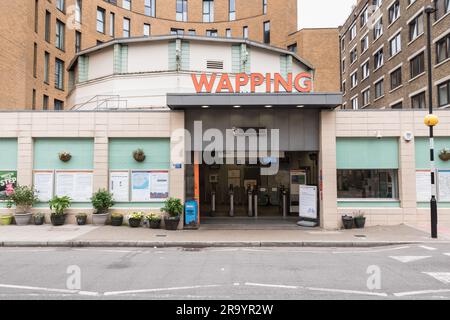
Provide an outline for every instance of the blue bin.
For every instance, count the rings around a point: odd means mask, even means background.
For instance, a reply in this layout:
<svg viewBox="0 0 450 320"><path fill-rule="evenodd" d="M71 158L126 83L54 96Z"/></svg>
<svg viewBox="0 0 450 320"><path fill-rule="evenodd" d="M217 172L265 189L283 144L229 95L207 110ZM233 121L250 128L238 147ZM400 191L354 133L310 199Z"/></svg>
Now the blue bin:
<svg viewBox="0 0 450 320"><path fill-rule="evenodd" d="M197 228L199 223L198 218L198 206L197 201L193 200L192 200L185 202L185 226L188 227Z"/></svg>

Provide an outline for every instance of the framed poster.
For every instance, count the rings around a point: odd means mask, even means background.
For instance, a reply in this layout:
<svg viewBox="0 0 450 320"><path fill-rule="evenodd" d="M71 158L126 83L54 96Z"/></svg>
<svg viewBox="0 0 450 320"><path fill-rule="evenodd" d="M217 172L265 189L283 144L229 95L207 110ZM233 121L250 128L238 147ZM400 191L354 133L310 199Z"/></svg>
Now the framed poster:
<svg viewBox="0 0 450 320"><path fill-rule="evenodd" d="M166 200L169 196L169 171L152 171L150 174L150 199L153 201L162 201Z"/></svg>
<svg viewBox="0 0 450 320"><path fill-rule="evenodd" d="M444 202L450 202L450 170L439 170L438 177L438 187L439 193L438 197L439 201Z"/></svg>
<svg viewBox="0 0 450 320"><path fill-rule="evenodd" d="M57 196L69 196L73 202L90 202L92 197L93 189L93 175L92 171L58 171L56 173L55 192Z"/></svg>
<svg viewBox="0 0 450 320"><path fill-rule="evenodd" d="M317 210L317 186L299 185L299 215L301 218L318 219Z"/></svg>
<svg viewBox="0 0 450 320"><path fill-rule="evenodd" d="M53 197L54 187L54 171L35 171L33 179L34 183L34 188L39 201L42 202L48 202Z"/></svg>
<svg viewBox="0 0 450 320"><path fill-rule="evenodd" d="M151 171L133 171L131 181L131 197L133 202L148 202L151 200L150 195L151 191L150 190L150 179Z"/></svg>
<svg viewBox="0 0 450 320"><path fill-rule="evenodd" d="M0 201L5 201L7 198L6 192L8 188L15 187L17 183L17 171L0 171Z"/></svg>
<svg viewBox="0 0 450 320"><path fill-rule="evenodd" d="M431 171L429 170L419 170L417 171L416 172L416 197L417 202L426 202L430 201L431 197Z"/></svg>
<svg viewBox="0 0 450 320"><path fill-rule="evenodd" d="M113 198L115 202L129 202L129 197L130 199L129 192L129 171L111 171L110 173L109 188L111 193L113 194Z"/></svg>

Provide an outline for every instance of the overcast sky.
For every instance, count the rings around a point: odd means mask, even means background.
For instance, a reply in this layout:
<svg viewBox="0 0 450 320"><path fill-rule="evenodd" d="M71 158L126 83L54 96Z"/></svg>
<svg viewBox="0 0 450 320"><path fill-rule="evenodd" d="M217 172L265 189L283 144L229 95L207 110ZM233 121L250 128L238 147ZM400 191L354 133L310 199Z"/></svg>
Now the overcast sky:
<svg viewBox="0 0 450 320"><path fill-rule="evenodd" d="M298 0L299 29L316 27L314 28L327 27L336 27L343 24L350 13L352 5L356 4L356 0Z"/></svg>

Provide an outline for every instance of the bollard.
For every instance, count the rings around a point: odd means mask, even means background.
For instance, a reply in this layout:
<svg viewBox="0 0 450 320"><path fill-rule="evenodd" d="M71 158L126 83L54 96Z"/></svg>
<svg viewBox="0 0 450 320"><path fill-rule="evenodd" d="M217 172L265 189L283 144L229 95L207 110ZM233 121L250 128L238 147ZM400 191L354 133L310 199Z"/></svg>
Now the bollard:
<svg viewBox="0 0 450 320"><path fill-rule="evenodd" d="M230 217L234 217L234 196L233 192L230 192L230 210L229 215Z"/></svg>
<svg viewBox="0 0 450 320"><path fill-rule="evenodd" d="M286 219L287 217L287 194L284 190L283 192L282 197L282 202L283 218Z"/></svg>
<svg viewBox="0 0 450 320"><path fill-rule="evenodd" d="M248 216L251 217L253 216L253 210L252 205L253 205L252 201L253 202L252 192L251 189L248 193Z"/></svg>
<svg viewBox="0 0 450 320"><path fill-rule="evenodd" d="M215 191L212 192L211 201L211 214L213 215L215 213L216 209L216 195Z"/></svg>
<svg viewBox="0 0 450 320"><path fill-rule="evenodd" d="M254 217L257 218L258 218L258 197L257 192L254 197Z"/></svg>

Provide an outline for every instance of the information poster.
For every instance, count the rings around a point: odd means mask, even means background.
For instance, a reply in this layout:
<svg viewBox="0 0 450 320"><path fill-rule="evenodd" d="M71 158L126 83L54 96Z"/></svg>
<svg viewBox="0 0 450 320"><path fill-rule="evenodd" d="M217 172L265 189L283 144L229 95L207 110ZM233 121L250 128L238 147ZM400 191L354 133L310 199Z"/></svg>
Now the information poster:
<svg viewBox="0 0 450 320"><path fill-rule="evenodd" d="M166 200L169 196L169 172L167 171L152 171L150 177L151 178L150 183L150 197L152 201Z"/></svg>
<svg viewBox="0 0 450 320"><path fill-rule="evenodd" d="M439 200L439 201L444 202L450 202L450 170L439 170L438 177Z"/></svg>
<svg viewBox="0 0 450 320"><path fill-rule="evenodd" d="M48 202L53 196L54 179L54 175L53 171L48 171L44 172L35 172L34 175L34 188L36 192L36 196L40 202Z"/></svg>
<svg viewBox="0 0 450 320"><path fill-rule="evenodd" d="M132 201L137 202L147 202L151 200L150 195L151 191L150 190L150 181L151 171L133 171L132 174L132 187L131 191L132 197Z"/></svg>
<svg viewBox="0 0 450 320"><path fill-rule="evenodd" d="M318 218L317 209L317 187L315 186L300 185L299 190L299 216L303 218L316 219Z"/></svg>
<svg viewBox="0 0 450 320"><path fill-rule="evenodd" d="M228 170L228 186L233 185L233 187L240 187L241 185L240 170Z"/></svg>
<svg viewBox="0 0 450 320"><path fill-rule="evenodd" d="M93 188L93 176L92 172L57 172L56 175L56 188L55 186L57 196L69 196L73 202L89 202L92 196Z"/></svg>
<svg viewBox="0 0 450 320"><path fill-rule="evenodd" d="M15 171L0 171L0 201L4 201L7 197L6 192L8 188L15 187L17 182L17 172Z"/></svg>
<svg viewBox="0 0 450 320"><path fill-rule="evenodd" d="M113 197L114 201L119 202L129 202L129 173L128 171L124 171L120 172L116 171L118 172L111 172L110 175L110 191L113 195Z"/></svg>
<svg viewBox="0 0 450 320"><path fill-rule="evenodd" d="M417 202L426 202L430 201L431 197L431 172L428 170L418 170L420 171L416 171L416 192Z"/></svg>

